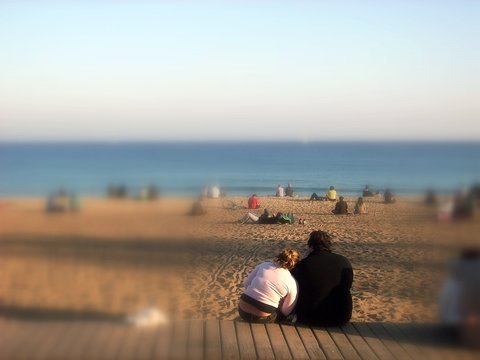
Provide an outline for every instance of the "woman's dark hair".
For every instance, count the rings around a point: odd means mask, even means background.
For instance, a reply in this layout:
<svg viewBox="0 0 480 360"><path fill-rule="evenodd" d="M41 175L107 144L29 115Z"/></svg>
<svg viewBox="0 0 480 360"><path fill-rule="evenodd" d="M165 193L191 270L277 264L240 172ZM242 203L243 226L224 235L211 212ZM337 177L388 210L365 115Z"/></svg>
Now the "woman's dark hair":
<svg viewBox="0 0 480 360"><path fill-rule="evenodd" d="M307 245L312 248L316 251L326 251L331 252L331 248L332 242L331 236L326 232L318 230L316 231L311 232Z"/></svg>

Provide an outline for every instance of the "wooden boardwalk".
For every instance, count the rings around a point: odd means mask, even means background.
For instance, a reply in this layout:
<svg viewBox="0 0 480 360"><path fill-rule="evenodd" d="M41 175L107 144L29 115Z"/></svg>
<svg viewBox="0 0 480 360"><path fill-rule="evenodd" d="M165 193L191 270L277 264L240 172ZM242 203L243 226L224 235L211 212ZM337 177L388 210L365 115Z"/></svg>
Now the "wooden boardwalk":
<svg viewBox="0 0 480 360"><path fill-rule="evenodd" d="M139 328L113 321L60 321L4 319L0 318L0 360L22 359L223 359L418 359L480 359L480 352L463 348L456 345L451 337L435 325L379 323L352 323L340 328L316 328L271 324L265 325L223 320L202 320L178 321L162 326Z"/></svg>

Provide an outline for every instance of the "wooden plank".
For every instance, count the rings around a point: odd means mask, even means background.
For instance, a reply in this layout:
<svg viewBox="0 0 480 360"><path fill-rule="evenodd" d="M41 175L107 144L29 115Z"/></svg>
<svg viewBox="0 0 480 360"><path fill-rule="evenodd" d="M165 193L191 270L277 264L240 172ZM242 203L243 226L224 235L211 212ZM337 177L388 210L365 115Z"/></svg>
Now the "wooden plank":
<svg viewBox="0 0 480 360"><path fill-rule="evenodd" d="M417 346L407 339L406 335L393 323L382 323L382 325L389 334L396 340L411 357L415 359L420 357L422 355L420 350Z"/></svg>
<svg viewBox="0 0 480 360"><path fill-rule="evenodd" d="M205 359L211 360L215 360L222 359L221 344L220 325L218 320L205 320Z"/></svg>
<svg viewBox="0 0 480 360"><path fill-rule="evenodd" d="M141 339L142 328L126 324L123 324L122 329L123 327L123 339L119 345L119 351L117 359L123 360L124 359L131 359L136 357L137 350L139 347L139 343Z"/></svg>
<svg viewBox="0 0 480 360"><path fill-rule="evenodd" d="M251 329L256 351L257 358L264 359L273 359L274 355L271 343L270 342L266 328L264 324L257 324L251 323Z"/></svg>
<svg viewBox="0 0 480 360"><path fill-rule="evenodd" d="M240 358L245 359L252 359L256 358L255 346L254 343L251 330L250 323L237 321L235 324L238 343L240 354Z"/></svg>
<svg viewBox="0 0 480 360"><path fill-rule="evenodd" d="M56 359L65 358L66 354L70 354L70 349L77 340L78 335L78 330L79 326L75 326L74 323L69 323L61 337L61 341L57 341L56 346L48 353L47 357L51 359Z"/></svg>
<svg viewBox="0 0 480 360"><path fill-rule="evenodd" d="M385 359L390 360L395 358L385 346L380 339L379 340L367 325L366 323L352 323L353 326L368 344L378 357L383 360Z"/></svg>
<svg viewBox="0 0 480 360"><path fill-rule="evenodd" d="M51 323L46 321L36 322L28 322L31 327L31 331L28 336L24 337L22 344L15 350L14 354L16 358L31 358L34 353L35 355L40 347L41 347L46 335L48 336L51 330Z"/></svg>
<svg viewBox="0 0 480 360"><path fill-rule="evenodd" d="M60 344L64 344L67 339L66 336L69 328L72 329L72 323L65 321L55 322L50 326L50 333L43 335L43 344L39 347L37 352L34 355L35 359L50 359L54 358L54 355L58 348Z"/></svg>
<svg viewBox="0 0 480 360"><path fill-rule="evenodd" d="M327 360L327 359L320 346L311 328L302 326L297 326L296 328L308 354L311 359Z"/></svg>
<svg viewBox="0 0 480 360"><path fill-rule="evenodd" d="M335 360L343 359L343 356L326 329L322 328L312 327L312 330L324 353L328 359Z"/></svg>
<svg viewBox="0 0 480 360"><path fill-rule="evenodd" d="M423 357L427 359L444 359L449 358L441 350L438 346L432 346L432 341L428 334L422 329L412 322L408 324L402 324L397 325L398 329L404 334L409 341L417 346L421 352Z"/></svg>
<svg viewBox="0 0 480 360"><path fill-rule="evenodd" d="M11 320L1 319L0 317L0 356L6 354L9 350L11 344L20 333L21 335L21 328L17 322Z"/></svg>
<svg viewBox="0 0 480 360"><path fill-rule="evenodd" d="M346 336L361 358L366 360L375 359L379 359L376 355L365 340L350 323L348 323L342 327L342 330Z"/></svg>
<svg viewBox="0 0 480 360"><path fill-rule="evenodd" d="M301 339L295 327L290 325L281 325L281 327L283 334L291 353L295 359L309 359L309 356Z"/></svg>
<svg viewBox="0 0 480 360"><path fill-rule="evenodd" d="M278 324L265 324L267 331L274 354L276 359L292 359L289 349L280 327Z"/></svg>
<svg viewBox="0 0 480 360"><path fill-rule="evenodd" d="M239 359L240 356L237 339L235 327L235 323L231 321L220 321L220 328L222 347L222 357L226 359Z"/></svg>
<svg viewBox="0 0 480 360"><path fill-rule="evenodd" d="M352 359L359 360L361 359L359 355L348 339L340 328L336 327L332 327L327 329L328 332L335 343L339 349L345 359Z"/></svg>
<svg viewBox="0 0 480 360"><path fill-rule="evenodd" d="M400 360L408 360L412 359L410 355L405 351L403 347L401 347L385 329L380 323L369 323L368 325L373 332L383 343L395 357Z"/></svg>
<svg viewBox="0 0 480 360"><path fill-rule="evenodd" d="M17 355L23 353L23 357L26 358L28 354L29 343L35 336L39 334L36 324L27 320L22 322L17 322L17 329L14 334L11 340L8 344L6 348L2 350L2 358L9 359L14 358L14 355Z"/></svg>
<svg viewBox="0 0 480 360"><path fill-rule="evenodd" d="M189 323L186 321L176 321L173 326L173 332L172 336L170 349L169 356L170 359L186 359L187 355L187 343L188 339Z"/></svg>
<svg viewBox="0 0 480 360"><path fill-rule="evenodd" d="M194 360L200 360L204 358L204 321L189 321L187 352L187 358Z"/></svg>
<svg viewBox="0 0 480 360"><path fill-rule="evenodd" d="M111 338L112 332L113 327L119 325L106 322L104 323L98 323L96 327L91 331L96 333L94 335L91 339L89 346L85 348L82 354L82 358L87 359L103 359L107 358L112 357L112 353L115 349L108 346ZM73 336L78 335L81 330L86 331L81 323L76 323L71 332ZM66 349L64 353L68 359L70 352L71 344Z"/></svg>
<svg viewBox="0 0 480 360"><path fill-rule="evenodd" d="M152 359L169 359L170 345L173 333L173 329L174 325L172 323L164 326L161 326L155 331L153 336L155 340L154 345L152 356Z"/></svg>
<svg viewBox="0 0 480 360"><path fill-rule="evenodd" d="M138 345L135 351L133 358L138 359L152 359L153 357L154 351L158 337L158 328L164 325L159 325L157 326L150 326L138 329L139 332L138 337Z"/></svg>
<svg viewBox="0 0 480 360"><path fill-rule="evenodd" d="M90 346L91 341L96 338L96 329L103 324L100 322L96 322L82 321L77 323L77 330L76 328L77 335L75 339L71 344L69 348L69 357L74 358L83 358L85 353Z"/></svg>

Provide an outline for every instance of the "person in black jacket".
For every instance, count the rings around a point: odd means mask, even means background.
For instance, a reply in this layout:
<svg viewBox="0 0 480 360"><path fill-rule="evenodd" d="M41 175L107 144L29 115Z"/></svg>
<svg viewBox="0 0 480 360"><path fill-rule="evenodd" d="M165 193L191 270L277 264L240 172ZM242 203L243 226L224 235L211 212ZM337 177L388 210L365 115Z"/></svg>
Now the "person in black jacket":
<svg viewBox="0 0 480 360"><path fill-rule="evenodd" d="M313 231L310 235L308 242L309 252L308 256L299 262L296 267L291 271L299 286L299 296L296 308L297 322L317 326L338 326L346 324L351 318L353 305L350 291L353 280L353 270L349 261L346 257L331 252L331 238L329 234L323 231Z"/></svg>

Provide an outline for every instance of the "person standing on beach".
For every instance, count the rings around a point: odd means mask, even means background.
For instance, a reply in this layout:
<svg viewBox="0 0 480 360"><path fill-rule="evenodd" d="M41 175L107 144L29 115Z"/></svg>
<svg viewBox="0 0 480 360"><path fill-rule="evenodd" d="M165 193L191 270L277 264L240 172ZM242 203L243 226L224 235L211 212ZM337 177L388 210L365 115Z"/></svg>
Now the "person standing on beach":
<svg viewBox="0 0 480 360"><path fill-rule="evenodd" d="M279 184L276 191L276 196L279 197L284 197L285 195L285 191L283 187Z"/></svg>
<svg viewBox="0 0 480 360"><path fill-rule="evenodd" d="M245 290L240 299L238 307L239 314L242 319L249 322L260 323L271 323L288 316L293 310L296 303L298 290L296 281L289 271L294 268L300 258L300 254L295 250L286 249L276 256L273 261L264 262L256 266L244 282Z"/></svg>
<svg viewBox="0 0 480 360"><path fill-rule="evenodd" d="M353 303L350 291L353 281L353 272L351 264L347 258L331 251L331 236L323 231L313 231L310 235L307 245L309 250L308 256L299 262L295 268L291 271L299 286L299 296L295 312L297 316L297 322L317 326L340 326L345 324L351 319Z"/></svg>

